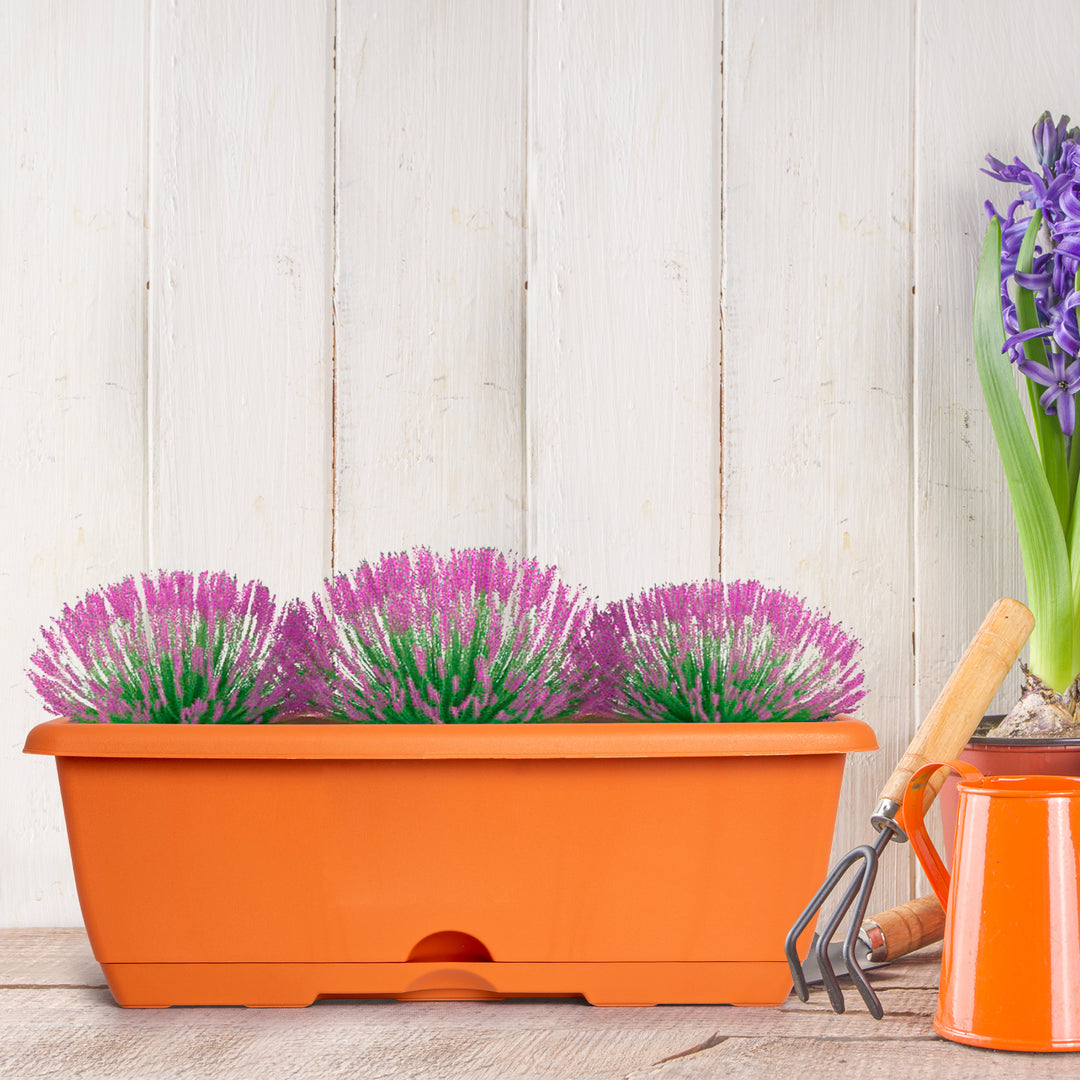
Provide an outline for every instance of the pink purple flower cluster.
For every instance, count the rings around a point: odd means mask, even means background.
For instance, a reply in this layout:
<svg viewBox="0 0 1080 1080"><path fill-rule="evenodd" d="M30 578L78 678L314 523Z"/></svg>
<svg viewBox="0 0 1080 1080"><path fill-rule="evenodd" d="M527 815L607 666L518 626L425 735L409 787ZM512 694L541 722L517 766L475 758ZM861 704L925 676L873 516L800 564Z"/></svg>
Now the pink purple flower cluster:
<svg viewBox="0 0 1080 1080"><path fill-rule="evenodd" d="M592 602L559 580L555 567L542 568L536 560L505 555L489 548L455 551L445 558L422 548L386 556L374 564L362 564L352 575L339 574L325 582L325 597L314 596L311 605L294 604L286 619L291 639L307 643L296 658L299 675L307 680L309 705L320 713L351 722L436 724L529 722L569 717L591 708L596 676L581 661L584 637L595 610Z"/></svg>
<svg viewBox="0 0 1080 1080"><path fill-rule="evenodd" d="M307 712L345 722L430 724L537 722L597 713L644 721L816 721L852 708L863 696L855 639L792 595L751 582L709 582L655 588L598 612L592 600L560 581L555 567L488 549L461 550L444 557L419 547L329 578L310 604L294 600L281 615L264 585L252 582L241 587L228 574L168 572L125 579L65 608L31 659L30 679L51 711L80 721L138 723L259 723Z"/></svg>
<svg viewBox="0 0 1080 1080"><path fill-rule="evenodd" d="M241 586L227 573L162 572L129 578L87 595L74 606L66 606L51 628L42 629L44 644L31 658L30 680L48 708L56 714L87 722L152 723L256 723L269 721L286 709L297 693L285 662L286 644L269 590L255 581Z"/></svg>
<svg viewBox="0 0 1080 1080"><path fill-rule="evenodd" d="M818 721L853 708L863 698L862 674L854 660L860 644L821 613L810 610L796 597L779 590L769 590L756 581L726 584L715 580L698 583L660 586L610 605L597 615L589 645L596 662L611 672L605 704L615 713L643 720L667 722L727 722Z"/></svg>

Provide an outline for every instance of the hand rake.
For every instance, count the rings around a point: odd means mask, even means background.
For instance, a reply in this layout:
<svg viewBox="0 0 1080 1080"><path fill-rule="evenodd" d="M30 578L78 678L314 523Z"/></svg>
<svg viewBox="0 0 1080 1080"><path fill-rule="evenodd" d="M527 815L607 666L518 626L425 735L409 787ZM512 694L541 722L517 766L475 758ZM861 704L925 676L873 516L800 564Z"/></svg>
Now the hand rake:
<svg viewBox="0 0 1080 1080"><path fill-rule="evenodd" d="M1033 615L1021 602L1003 598L993 606L883 789L871 822L879 834L872 845L860 845L841 858L787 935L785 949L796 993L803 1002L809 1000L808 986L797 949L798 940L851 868L857 867L838 904L809 947L818 967L832 1007L837 1014L845 1011L844 999L828 953L829 942L850 909L852 915L843 945L843 956L847 969L871 1015L881 1020L883 1009L860 966L855 951L881 854L890 841L906 842L900 807L909 778L925 763L955 758L967 743L1035 625ZM948 772L942 769L926 786L926 807L935 798Z"/></svg>

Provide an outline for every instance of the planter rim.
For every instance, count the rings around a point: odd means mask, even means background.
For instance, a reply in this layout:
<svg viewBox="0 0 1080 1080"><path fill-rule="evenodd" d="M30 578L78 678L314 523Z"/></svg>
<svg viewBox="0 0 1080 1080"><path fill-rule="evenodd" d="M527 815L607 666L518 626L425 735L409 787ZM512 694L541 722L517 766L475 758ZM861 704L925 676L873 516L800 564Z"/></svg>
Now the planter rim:
<svg viewBox="0 0 1080 1080"><path fill-rule="evenodd" d="M1002 747L1021 752L1059 748L1069 750L1080 749L1080 739L1072 738L1037 738L972 736L968 744L973 749Z"/></svg>
<svg viewBox="0 0 1080 1080"><path fill-rule="evenodd" d="M726 724L662 723L455 725L353 725L349 724L195 725L80 723L61 718L39 724L28 733L23 752L61 757L200 759L489 759L709 757L828 754L878 749L877 739L870 725L845 715L826 722Z"/></svg>
<svg viewBox="0 0 1080 1080"><path fill-rule="evenodd" d="M1007 748L1011 750L1034 752L1049 749L1075 750L1080 749L1080 738L1027 738L1014 736L998 737L979 733L983 731L992 731L1004 718L1006 714L986 714L969 740L967 746L975 750L986 748Z"/></svg>

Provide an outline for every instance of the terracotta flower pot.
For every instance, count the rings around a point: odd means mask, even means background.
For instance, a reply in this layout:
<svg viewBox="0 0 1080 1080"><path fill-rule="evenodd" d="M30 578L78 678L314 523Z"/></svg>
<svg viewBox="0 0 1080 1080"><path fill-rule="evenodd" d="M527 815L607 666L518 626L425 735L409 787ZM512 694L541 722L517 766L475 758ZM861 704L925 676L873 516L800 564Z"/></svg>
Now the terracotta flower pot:
<svg viewBox="0 0 1080 1080"><path fill-rule="evenodd" d="M783 953L784 934L827 869L845 754L877 746L868 725L843 717L836 722L801 724L595 724L408 726L195 726L44 723L29 733L25 751L56 756L77 886L90 941L116 1000L123 1005L306 1005L320 997L465 998L582 995L595 1004L713 1003L778 1004L792 985Z"/></svg>
<svg viewBox="0 0 1080 1080"><path fill-rule="evenodd" d="M985 776L1047 775L1052 776L1080 776L1080 740L1064 739L1037 739L991 738L977 734L968 743L958 758L975 766ZM939 795L943 833L944 860L951 867L955 837L958 801L956 776L950 775L943 785ZM985 717L977 731L992 730L1004 717L998 715Z"/></svg>

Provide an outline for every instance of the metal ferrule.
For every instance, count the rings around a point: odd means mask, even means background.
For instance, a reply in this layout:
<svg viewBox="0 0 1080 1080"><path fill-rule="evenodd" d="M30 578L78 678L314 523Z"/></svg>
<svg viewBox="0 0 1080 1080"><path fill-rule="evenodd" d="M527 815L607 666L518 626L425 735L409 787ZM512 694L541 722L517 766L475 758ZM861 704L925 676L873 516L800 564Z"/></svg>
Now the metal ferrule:
<svg viewBox="0 0 1080 1080"><path fill-rule="evenodd" d="M879 803L870 820L873 826L879 833L884 829L888 829L896 841L902 843L908 840L907 833L896 823L895 818L900 809L900 804L891 799L882 799Z"/></svg>
<svg viewBox="0 0 1080 1080"><path fill-rule="evenodd" d="M887 945L883 931L878 924L870 920L865 920L860 927L859 940L868 950L868 959L872 962L880 963L886 961Z"/></svg>

